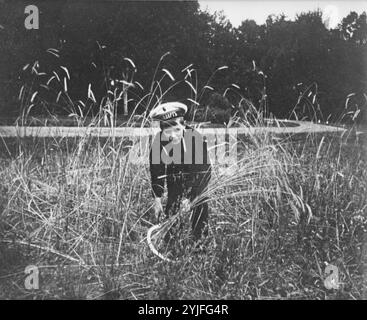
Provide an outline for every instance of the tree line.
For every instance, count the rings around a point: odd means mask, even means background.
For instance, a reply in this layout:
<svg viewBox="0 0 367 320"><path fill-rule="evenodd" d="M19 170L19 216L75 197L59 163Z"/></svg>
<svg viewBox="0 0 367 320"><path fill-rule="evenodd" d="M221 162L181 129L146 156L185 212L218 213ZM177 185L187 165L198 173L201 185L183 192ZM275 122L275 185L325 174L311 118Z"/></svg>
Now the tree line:
<svg viewBox="0 0 367 320"><path fill-rule="evenodd" d="M270 15L264 24L259 25L253 20L246 20L236 29L223 14L203 12L197 1L46 1L33 1L40 9L39 30L25 30L24 25L24 2L2 1L0 5L0 110L2 116L19 114L19 91L24 82L33 80L22 70L27 63L39 61L40 69L51 72L59 65L66 66L70 74L68 89L73 101L85 98L90 83L97 100L106 94L111 79L117 79L129 73L145 89L150 87L158 62L162 60L158 71L167 70L176 81L181 81L166 96L166 100L173 99L193 104L193 92L205 86L210 87L196 103L205 104L210 100L210 92L215 92L226 96L230 104L237 105L242 96L253 103L256 108L263 108L278 117L290 117L297 107L314 107L323 119L336 120L346 107L346 103L353 108L361 108L362 119L366 106L367 26L366 13L358 14L351 11L335 29L328 29L323 23L322 11L300 12L293 21L282 15ZM131 88L131 106L139 93L140 88ZM195 85L196 89L188 84L187 66L196 71L190 75L190 83ZM172 78L166 77L162 87L170 87ZM49 48L57 49L57 59L49 52ZM58 103L49 101L49 107L57 109ZM309 105L302 103L308 99Z"/></svg>

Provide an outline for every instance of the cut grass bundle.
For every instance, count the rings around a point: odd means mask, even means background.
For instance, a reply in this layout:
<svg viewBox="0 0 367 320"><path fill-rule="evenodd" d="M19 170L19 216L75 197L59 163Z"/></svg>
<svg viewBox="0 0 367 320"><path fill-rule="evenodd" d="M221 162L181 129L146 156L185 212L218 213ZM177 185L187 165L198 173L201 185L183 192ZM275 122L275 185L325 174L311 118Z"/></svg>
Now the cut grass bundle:
<svg viewBox="0 0 367 320"><path fill-rule="evenodd" d="M285 210L293 212L295 220L299 221L301 214L308 216L308 221L312 218L312 212L310 207L292 188L288 179L289 161L290 156L285 149L275 144L260 145L258 137L254 136L248 136L245 151L241 147L241 143L237 146L240 151L240 159L223 170L220 165L213 165L212 178L207 189L191 202L189 211L199 204L206 202L219 202L228 201L241 203L257 199L263 199L268 203L272 202L277 207L281 202ZM189 213L181 210L177 214L169 218L161 224L153 226L148 230L147 239L150 247L154 254L167 261L172 262L157 251L152 242L159 243L176 222ZM248 213L235 211L236 212L229 212L228 215L243 215L242 219L246 219L252 216ZM249 148L249 140L253 140L253 150ZM271 217L269 212L268 220L272 220L280 217ZM261 144L268 143L269 137L261 142ZM298 163L292 163L293 167L299 165ZM152 238L153 230L155 232Z"/></svg>

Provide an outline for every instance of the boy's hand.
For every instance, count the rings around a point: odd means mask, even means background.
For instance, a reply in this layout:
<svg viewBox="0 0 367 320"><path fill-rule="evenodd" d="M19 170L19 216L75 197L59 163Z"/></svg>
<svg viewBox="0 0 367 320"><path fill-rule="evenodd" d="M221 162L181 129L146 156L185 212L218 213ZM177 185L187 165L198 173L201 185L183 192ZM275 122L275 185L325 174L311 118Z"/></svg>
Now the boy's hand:
<svg viewBox="0 0 367 320"><path fill-rule="evenodd" d="M161 198L158 198L158 197L154 199L154 203L153 208L156 219L157 218L158 220L160 215L163 211L163 207L161 202Z"/></svg>
<svg viewBox="0 0 367 320"><path fill-rule="evenodd" d="M182 202L182 207L183 211L187 212L188 211L190 210L190 200L188 199L184 199Z"/></svg>

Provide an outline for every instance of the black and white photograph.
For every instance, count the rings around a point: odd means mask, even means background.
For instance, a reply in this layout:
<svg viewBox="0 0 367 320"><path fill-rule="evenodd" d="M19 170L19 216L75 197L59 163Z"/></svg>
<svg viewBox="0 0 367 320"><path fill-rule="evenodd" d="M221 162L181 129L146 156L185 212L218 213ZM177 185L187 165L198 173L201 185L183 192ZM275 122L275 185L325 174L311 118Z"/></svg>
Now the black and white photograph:
<svg viewBox="0 0 367 320"><path fill-rule="evenodd" d="M367 300L367 0L320 0L296 1L274 0L180 0L172 1L78 0L42 1L0 0L0 300L139 300L133 312L143 320L155 315L163 318L212 316L232 318L231 300ZM167 300L181 301L179 306L171 307Z"/></svg>

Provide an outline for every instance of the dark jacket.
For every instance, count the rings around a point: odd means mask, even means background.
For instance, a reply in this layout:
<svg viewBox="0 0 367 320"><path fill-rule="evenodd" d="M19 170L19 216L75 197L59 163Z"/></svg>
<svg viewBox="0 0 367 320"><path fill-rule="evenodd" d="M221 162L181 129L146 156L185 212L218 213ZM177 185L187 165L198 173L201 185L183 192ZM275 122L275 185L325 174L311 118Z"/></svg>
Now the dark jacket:
<svg viewBox="0 0 367 320"><path fill-rule="evenodd" d="M150 153L150 168L152 188L154 197L161 197L164 191L165 182L167 183L168 197L171 198L177 196L184 196L191 200L204 191L208 184L211 176L211 167L210 160L208 156L207 143L206 139L198 132L189 126L185 127L184 137L181 141L181 151L179 163L165 163L164 159L160 158L158 164L156 155L162 155L163 147L168 145L169 142L161 140L161 131L156 135L152 142L152 147ZM153 148L155 148L155 157L153 162ZM172 156L173 150L171 149L168 155Z"/></svg>

